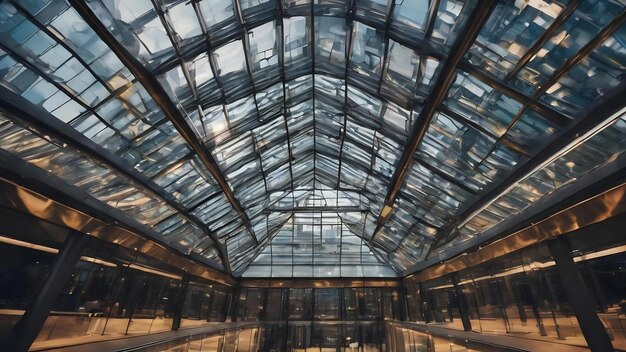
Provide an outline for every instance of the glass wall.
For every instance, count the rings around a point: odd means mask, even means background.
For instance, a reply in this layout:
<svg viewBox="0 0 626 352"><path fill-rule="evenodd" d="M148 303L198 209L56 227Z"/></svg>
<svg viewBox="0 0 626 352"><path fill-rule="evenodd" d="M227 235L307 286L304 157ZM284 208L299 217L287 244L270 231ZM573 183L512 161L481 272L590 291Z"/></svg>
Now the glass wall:
<svg viewBox="0 0 626 352"><path fill-rule="evenodd" d="M178 271L151 260L135 252L90 239L90 243L79 260L56 300L50 313L33 346L47 346L65 341L80 341L98 338L102 336L141 335L172 330L173 315L181 290L181 277Z"/></svg>
<svg viewBox="0 0 626 352"><path fill-rule="evenodd" d="M435 323L446 324L452 328L459 329L463 329L461 322L458 298L455 291L450 277L444 277L424 283L424 297L428 320Z"/></svg>
<svg viewBox="0 0 626 352"><path fill-rule="evenodd" d="M406 306L407 314L406 320L414 322L426 322L426 318L424 314L424 304L426 303L421 300L421 289L420 285L414 285L406 288L404 297Z"/></svg>
<svg viewBox="0 0 626 352"><path fill-rule="evenodd" d="M87 245L57 297L32 347L45 348L85 342L97 339L128 335L142 335L172 330L176 306L182 306L181 327L186 327L225 320L230 302L230 288L193 277L190 281L186 295L182 297L182 272L178 269L167 265L135 251L130 250L90 237ZM48 246L2 237L0 244L0 338L7 337L28 308L32 306L35 296L46 281L58 252L59 245L53 243Z"/></svg>
<svg viewBox="0 0 626 352"><path fill-rule="evenodd" d="M342 318L341 313L340 297L341 289L316 289L314 297L315 298L314 307L314 319L319 320L339 320Z"/></svg>
<svg viewBox="0 0 626 352"><path fill-rule="evenodd" d="M380 322L363 322L348 324L320 322L312 323L302 323L278 323L274 324L262 323L252 326L220 331L210 335L198 337L194 336L191 341L187 338L151 347L149 351L177 352L181 351L198 352L242 352L265 351L275 352L282 351L315 352L329 351L336 352L346 352L421 351L413 349L388 349L389 344L384 323Z"/></svg>
<svg viewBox="0 0 626 352"><path fill-rule="evenodd" d="M231 329L223 330L203 336L193 336L191 342L189 337L179 340L169 341L160 345L147 348L143 351L162 352L213 352L217 351L222 352L253 352L261 350L267 351L259 348L261 341L260 337L263 331L257 326L247 327L237 329Z"/></svg>
<svg viewBox="0 0 626 352"><path fill-rule="evenodd" d="M355 224L343 222L348 220L357 221L361 218L361 213L352 213L342 214L334 212L297 212L292 215L275 234L271 241L253 261L241 276L248 278L306 278L315 277L320 278L355 277L383 277L396 278L397 274L390 265L380 261L364 239L351 228ZM335 204L352 205L352 201L344 191L298 191L289 196L281 195L280 199L276 200L273 207L283 207L288 211L294 205L315 207L324 204ZM283 194L287 192L276 192Z"/></svg>
<svg viewBox="0 0 626 352"><path fill-rule="evenodd" d="M249 321L259 320L266 321L284 320L305 321L321 320L336 321L367 320L397 320L402 318L400 294L398 288L291 288L287 289L269 288L244 288L240 289L237 313L238 320Z"/></svg>
<svg viewBox="0 0 626 352"><path fill-rule="evenodd" d="M186 294L181 315L181 327L186 327L204 325L213 322L224 322L228 311L228 305L231 298L231 294L228 288L223 286L201 280L190 281Z"/></svg>
<svg viewBox="0 0 626 352"><path fill-rule="evenodd" d="M270 321L285 320L285 301L286 297L283 296L283 289L267 289L266 294L268 303L265 310L265 319Z"/></svg>
<svg viewBox="0 0 626 352"><path fill-rule="evenodd" d="M479 265L407 288L406 301L409 321L441 325L454 329L463 329L460 319L459 300L464 299L467 304L468 315L473 331L483 333L509 334L558 340L573 344L586 344L584 337L546 241L503 256ZM600 236L588 236L593 230L573 232L567 236L573 250L572 257L578 268L598 314L616 348L626 348L626 248L622 232L605 232ZM453 287L452 274L458 279L458 291Z"/></svg>
<svg viewBox="0 0 626 352"><path fill-rule="evenodd" d="M297 289L289 289L288 292L289 297L288 301L289 309L288 320L312 320L313 288L299 288Z"/></svg>
<svg viewBox="0 0 626 352"><path fill-rule="evenodd" d="M256 321L262 319L265 302L265 290L261 289L249 289L242 292L243 296L239 297L245 297L245 299L241 301L240 310L243 309L243 314L244 320L248 320Z"/></svg>
<svg viewBox="0 0 626 352"><path fill-rule="evenodd" d="M457 273L459 281L459 293L464 296L458 297L449 275L423 283L424 293L414 287L412 296L421 300L428 311L429 323L438 324L455 329L463 329L460 318L459 299L466 299L469 318L473 332L508 333L528 335L544 336L584 343L583 337L572 308L562 286L559 275L555 270L554 263L545 244L503 256L478 266L466 269ZM422 314L419 302L414 302L408 305L410 318L417 322Z"/></svg>
<svg viewBox="0 0 626 352"><path fill-rule="evenodd" d="M514 350L505 347L472 341L468 339L446 335L439 335L424 331L413 326L390 324L387 328L389 335L389 340L390 351L423 352L475 352L479 351L500 352L508 352Z"/></svg>

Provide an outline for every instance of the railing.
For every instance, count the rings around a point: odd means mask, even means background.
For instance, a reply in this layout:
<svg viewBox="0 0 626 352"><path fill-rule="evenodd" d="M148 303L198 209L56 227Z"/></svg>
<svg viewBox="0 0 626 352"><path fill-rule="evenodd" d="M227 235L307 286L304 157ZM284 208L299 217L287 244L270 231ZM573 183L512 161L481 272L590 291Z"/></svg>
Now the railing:
<svg viewBox="0 0 626 352"><path fill-rule="evenodd" d="M197 345L202 345L205 340L218 343L218 345L210 344L205 342L203 351L220 351L223 349L215 349L224 345L224 336L229 332L243 331L255 327L259 323L253 323L239 322L237 323L216 323L199 327L185 328L178 331L167 331L148 335L132 336L122 336L112 339L108 339L104 341L96 341L66 340L67 344L63 346L55 346L48 348L40 348L34 347L29 351L55 351L76 352L91 351L95 352L102 351L115 351L119 352L128 351L166 351L176 347L190 343ZM200 349L191 349L188 351L200 351Z"/></svg>
<svg viewBox="0 0 626 352"><path fill-rule="evenodd" d="M278 321L274 322L255 322L223 323L200 327L107 341L89 343L63 348L63 351L71 352L86 351L152 351L223 352L255 352L259 351L324 352L328 351L337 352L459 352L468 351L509 352L547 350L559 352L559 348L554 348L550 342L535 341L526 347L507 345L504 340L492 341L483 334L470 333L445 329L439 330L430 326L393 321L369 322L328 321L321 322L300 321ZM567 345L568 351L578 351Z"/></svg>

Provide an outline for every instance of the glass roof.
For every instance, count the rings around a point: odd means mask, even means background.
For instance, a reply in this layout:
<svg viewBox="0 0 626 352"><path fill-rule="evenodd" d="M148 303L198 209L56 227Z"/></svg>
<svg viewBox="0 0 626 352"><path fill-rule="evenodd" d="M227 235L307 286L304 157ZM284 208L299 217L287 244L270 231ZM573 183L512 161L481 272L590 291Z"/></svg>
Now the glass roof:
<svg viewBox="0 0 626 352"><path fill-rule="evenodd" d="M626 57L625 0L532 0L528 1L424 0L253 0L72 0L0 1L0 101L20 100L36 109L0 109L0 148L18 156L129 216L175 249L237 276L368 276L367 264L376 266L375 276L393 276L432 256L477 237L490 228L585 173L613 162L625 148L624 118L600 119L593 112L604 102L624 92ZM325 236L336 248L320 266L298 266L296 260L317 260L314 248L326 247ZM571 149L550 150L577 131L589 136ZM306 252L296 256L297 237L314 234ZM353 254L351 245L362 254L359 269L343 268ZM493 199L486 196L506 184L515 184ZM319 223L323 230L309 230Z"/></svg>

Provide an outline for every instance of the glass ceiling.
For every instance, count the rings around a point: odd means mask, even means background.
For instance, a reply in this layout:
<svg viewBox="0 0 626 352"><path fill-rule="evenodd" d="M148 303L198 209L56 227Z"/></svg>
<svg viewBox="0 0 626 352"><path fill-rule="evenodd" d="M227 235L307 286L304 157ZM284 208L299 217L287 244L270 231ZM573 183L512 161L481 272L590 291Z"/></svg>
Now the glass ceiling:
<svg viewBox="0 0 626 352"><path fill-rule="evenodd" d="M245 276L370 276L393 276L424 260L478 236L505 219L588 172L616 160L626 148L626 121L621 114L594 122L595 130L585 131L583 127L598 118L591 112L614 95L623 94L626 62L625 0L549 1L371 0L200 0L10 0L0 2L0 149L18 156L131 218L171 247L221 270ZM578 130L589 134L567 150L549 149ZM492 200L486 194L509 182L516 185ZM6 109L8 101L23 101L29 109ZM468 48L458 64L451 61L465 42ZM297 261L318 260L324 264L304 266ZM330 251L318 259L314 247ZM305 245L296 241L303 236L312 238Z"/></svg>

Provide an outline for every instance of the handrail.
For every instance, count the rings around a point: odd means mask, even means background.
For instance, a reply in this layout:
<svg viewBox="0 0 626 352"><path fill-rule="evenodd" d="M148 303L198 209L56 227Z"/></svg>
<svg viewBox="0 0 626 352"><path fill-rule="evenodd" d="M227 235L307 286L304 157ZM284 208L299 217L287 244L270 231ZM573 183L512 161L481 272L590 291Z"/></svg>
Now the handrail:
<svg viewBox="0 0 626 352"><path fill-rule="evenodd" d="M120 338L105 341L87 342L74 345L50 349L44 351L65 352L77 352L90 351L94 352L107 351L122 352L139 351L147 348L170 343L183 342L188 339L195 339L204 338L223 331L258 325L258 322L237 322L235 323L216 323L204 326L191 328L184 328L177 331L170 331L146 335L136 336L120 336ZM31 351L39 350L43 351L44 349L31 349Z"/></svg>
<svg viewBox="0 0 626 352"><path fill-rule="evenodd" d="M427 334L448 340L456 344L495 348L495 351L518 351L524 352L539 351L564 352L577 352L590 351L585 347L572 345L563 343L517 336L472 332L451 329L446 327L429 324L428 325L409 322L389 322L390 326L395 326ZM487 351L494 351L493 349L487 349Z"/></svg>

